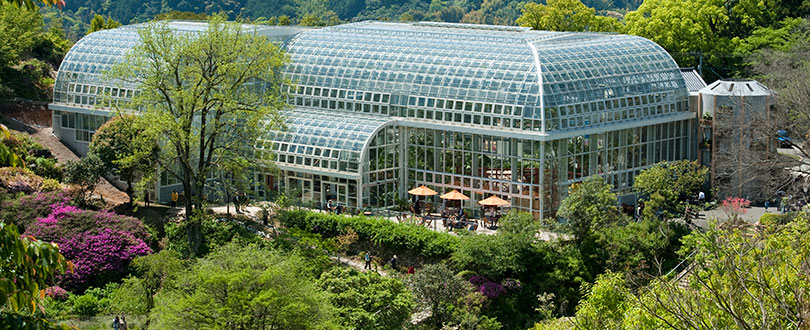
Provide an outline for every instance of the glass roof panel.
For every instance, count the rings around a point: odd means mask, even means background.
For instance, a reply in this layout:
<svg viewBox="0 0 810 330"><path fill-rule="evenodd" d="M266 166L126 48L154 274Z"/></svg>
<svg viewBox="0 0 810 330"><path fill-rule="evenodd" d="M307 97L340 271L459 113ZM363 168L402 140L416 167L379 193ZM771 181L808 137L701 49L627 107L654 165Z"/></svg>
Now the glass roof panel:
<svg viewBox="0 0 810 330"><path fill-rule="evenodd" d="M372 134L384 126L394 122L392 118L381 116L351 113L339 113L309 108L298 107L284 112L287 131L273 131L269 134L267 140L261 140L257 143L258 147L274 144L276 164L314 167L322 169L356 174L362 166L360 156L367 143L371 141Z"/></svg>

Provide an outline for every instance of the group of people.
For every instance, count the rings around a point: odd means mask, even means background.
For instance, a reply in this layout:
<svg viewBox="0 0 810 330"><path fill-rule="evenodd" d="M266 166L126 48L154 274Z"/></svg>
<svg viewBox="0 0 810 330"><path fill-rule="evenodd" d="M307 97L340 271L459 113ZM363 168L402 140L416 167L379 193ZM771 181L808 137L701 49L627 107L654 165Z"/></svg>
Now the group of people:
<svg viewBox="0 0 810 330"><path fill-rule="evenodd" d="M365 263L364 270L372 270L372 263L375 258L370 252L366 251L363 257ZM392 269L399 272L398 260L397 256L393 255L389 262ZM415 274L415 269L412 265L408 267L407 272L409 274ZM374 270L377 270L376 264L374 264Z"/></svg>
<svg viewBox="0 0 810 330"><path fill-rule="evenodd" d="M112 324L112 328L115 330L126 330L129 328L128 327L125 315L122 314L120 317L116 315L113 320Z"/></svg>
<svg viewBox="0 0 810 330"><path fill-rule="evenodd" d="M336 205L335 206L333 202L330 198L325 206L325 211L328 213L342 214L345 211L343 206L340 202Z"/></svg>

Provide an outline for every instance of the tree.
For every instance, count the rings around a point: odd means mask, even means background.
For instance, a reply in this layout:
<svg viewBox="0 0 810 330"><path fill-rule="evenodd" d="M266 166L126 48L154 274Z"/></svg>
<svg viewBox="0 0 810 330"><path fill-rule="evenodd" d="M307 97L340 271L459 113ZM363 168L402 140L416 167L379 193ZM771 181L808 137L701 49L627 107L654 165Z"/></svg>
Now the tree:
<svg viewBox="0 0 810 330"><path fill-rule="evenodd" d="M64 169L65 183L78 185L80 189L80 193L79 197L82 203L86 203L94 191L104 171L104 166L102 161L97 154L90 153L77 161L70 161L66 164Z"/></svg>
<svg viewBox="0 0 810 330"><path fill-rule="evenodd" d="M254 245L244 246L228 244L205 258L199 259L193 266L178 277L177 285L158 293L151 317L156 328L165 329L211 328L222 329L328 329L335 328L332 308L327 295L319 290L311 278L302 275L305 271L305 261L297 257L282 255L274 251L260 248Z"/></svg>
<svg viewBox="0 0 810 330"><path fill-rule="evenodd" d="M268 129L281 127L280 110L286 106L281 88L284 77L279 73L288 60L281 49L266 38L255 36L237 23L225 22L223 17L218 16L209 21L207 30L196 34L178 34L164 22L149 23L139 31L141 42L111 72L111 77L136 85L139 91L126 106L130 109L142 109L135 123L145 136L157 138L162 146L158 159L159 169L181 182L186 195L185 206L187 222L194 209L201 209L206 193L205 182L214 171L229 164L250 164L253 154L253 142ZM188 227L190 247L195 254L200 244L199 223L190 223ZM142 180L154 180L154 177L143 176Z"/></svg>
<svg viewBox="0 0 810 330"><path fill-rule="evenodd" d="M0 67L3 67L17 64L21 57L31 50L43 29L43 23L41 18L37 12L33 11L22 13L12 5L4 3L0 3L0 30L4 31L0 35Z"/></svg>
<svg viewBox="0 0 810 330"><path fill-rule="evenodd" d="M103 165L103 172L117 177L127 183L126 191L131 205L133 199L133 182L139 178L154 170L158 150L156 141L146 136L142 136L142 132L135 127L135 117L130 115L116 116L100 127L93 137L89 147L90 153L97 155Z"/></svg>
<svg viewBox="0 0 810 330"><path fill-rule="evenodd" d="M304 14L301 18L299 24L299 25L304 26L313 26L311 27L325 26L326 24L318 15L309 13L310 14Z"/></svg>
<svg viewBox="0 0 810 330"><path fill-rule="evenodd" d="M521 212L513 210L500 220L501 227L495 235L474 235L461 237L461 243L453 254L451 259L458 268L470 271L494 281L500 281L508 278L529 279L536 271L536 267L545 263L544 258L550 251L544 246L535 244L539 224L530 213Z"/></svg>
<svg viewBox="0 0 810 330"><path fill-rule="evenodd" d="M37 2L47 6L57 6L61 8L65 6L65 0L2 0L0 3L5 4L11 4L20 7L25 6L26 9L31 10L38 10Z"/></svg>
<svg viewBox="0 0 810 330"><path fill-rule="evenodd" d="M289 25L291 24L291 20L289 16L285 15L282 15L278 17L278 25L285 26Z"/></svg>
<svg viewBox="0 0 810 330"><path fill-rule="evenodd" d="M623 217L618 208L618 200L616 195L610 191L610 185L606 183L602 177L592 176L579 183L572 184L569 190L569 194L561 203L557 215L567 220L563 225L563 230L568 233L573 234L576 241L580 243L592 234L594 229L618 222Z"/></svg>
<svg viewBox="0 0 810 330"><path fill-rule="evenodd" d="M73 269L73 265L60 254L57 244L40 241L30 236L21 236L14 225L6 224L0 220L0 327L10 329L54 329L67 328L66 326L58 327L42 318L33 314L42 309L40 302L44 298L46 285L53 277Z"/></svg>
<svg viewBox="0 0 810 330"><path fill-rule="evenodd" d="M182 260L176 251L166 249L154 254L138 257L133 260L131 264L135 276L127 277L113 295L113 306L117 306L121 311L131 315L148 315L155 306L154 299L156 294L165 288L171 288L183 269L187 269L187 263Z"/></svg>
<svg viewBox="0 0 810 330"><path fill-rule="evenodd" d="M87 34L107 29L112 29L121 26L120 22L116 21L109 17L105 20L103 16L96 14L92 20L91 19L89 30L88 28Z"/></svg>
<svg viewBox="0 0 810 330"><path fill-rule="evenodd" d="M810 22L804 20L788 32L789 36L782 46L769 49L761 49L752 55L753 71L763 83L769 87L777 97L775 105L770 113L770 125L767 121L759 124L769 137L777 136L779 130L786 130L791 140L784 142L800 156L784 159L772 167L789 168L792 173L784 180L780 180L777 190L788 191L792 188L796 192L800 192L802 187L807 187L807 182L802 185L791 185L800 175L805 177L810 173L807 169L810 162L810 146L806 143L810 129L810 90L793 82L810 80ZM769 177L770 182L777 181Z"/></svg>
<svg viewBox="0 0 810 330"><path fill-rule="evenodd" d="M583 31L602 32L607 32L620 31L621 25L616 19L602 16L597 16L594 9L586 6L579 0L548 0L546 5L530 2L525 4L522 10L522 15L516 21L519 25L530 27L536 30L561 31L570 31L579 32Z"/></svg>
<svg viewBox="0 0 810 330"><path fill-rule="evenodd" d="M763 230L748 225L734 226L712 224L706 233L696 231L683 239L685 247L680 251L686 267L673 269L673 276L664 275L654 278L650 285L634 290L628 281L618 274L609 272L600 276L594 285L585 287L586 298L579 303L575 317L569 320L578 328L593 329L801 329L807 325L807 297L810 292L810 276L807 270L810 263L810 253L808 249L809 219L805 213L791 223ZM552 328L539 325L536 329Z"/></svg>
<svg viewBox="0 0 810 330"><path fill-rule="evenodd" d="M625 17L627 33L647 38L655 42L668 51L677 55L681 53L696 55L679 61L680 66L697 66L699 61L699 54L705 54L706 59L713 65L719 66L722 62L729 59L720 57L733 51L732 36L727 33L730 22L729 12L724 6L724 0L659 0L657 1L646 1L635 11L628 13Z"/></svg>
<svg viewBox="0 0 810 330"><path fill-rule="evenodd" d="M329 299L333 305L337 307L337 314L343 326L359 329L403 329L410 318L414 303L413 298L404 283L396 278L384 277L375 272L359 272L353 269L338 267L322 274L318 282L319 287L330 294Z"/></svg>
<svg viewBox="0 0 810 330"><path fill-rule="evenodd" d="M673 162L661 162L648 169L642 171L634 180L633 188L640 194L642 198L648 198L655 194L659 194L664 205L657 205L656 209L665 210L675 213L678 203L685 201L690 197L696 197L698 191L707 180L708 168L702 166L695 161L683 160Z"/></svg>
<svg viewBox="0 0 810 330"><path fill-rule="evenodd" d="M22 157L16 154L10 147L3 143L0 143L0 162L0 166L19 167L25 167L25 163ZM12 138L10 132L5 125L0 124L0 142L6 139Z"/></svg>
<svg viewBox="0 0 810 330"><path fill-rule="evenodd" d="M439 327L450 318L453 304L470 290L469 284L458 277L448 267L443 264L431 264L424 267L414 274L409 276L407 280L408 285L419 303L430 309L432 324Z"/></svg>

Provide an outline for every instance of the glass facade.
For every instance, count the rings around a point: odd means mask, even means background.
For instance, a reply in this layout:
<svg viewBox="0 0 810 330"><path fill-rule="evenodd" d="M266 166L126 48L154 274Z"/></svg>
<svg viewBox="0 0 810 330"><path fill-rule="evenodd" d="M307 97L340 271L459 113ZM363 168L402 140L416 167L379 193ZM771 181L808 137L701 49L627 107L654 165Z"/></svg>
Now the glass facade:
<svg viewBox="0 0 810 330"><path fill-rule="evenodd" d="M511 201L513 206L544 217L552 215L570 184L590 175L602 175L620 192L627 192L637 172L661 160L694 159L693 137L694 113L689 111L686 84L675 62L661 47L641 37L613 34L532 31L527 28L462 24L361 22L311 30L270 27L259 28L264 35L278 37L292 61L284 70L294 85L287 86L291 108L287 113L287 130L272 133L257 144L259 159L282 168L281 176L257 173L258 192L285 187L300 188L305 199L323 202L333 197L351 207L391 207L414 185L425 184L441 192L456 188L472 198L465 206L474 207L477 201L494 193ZM91 83L72 79L58 80L53 102L85 107L83 96L92 97ZM63 64L67 77L95 57L87 51L95 33L78 42ZM120 52L133 45L138 25L106 31L110 37L125 40L108 48ZM100 45L112 43L107 39L98 39ZM117 91L124 97L135 91Z"/></svg>

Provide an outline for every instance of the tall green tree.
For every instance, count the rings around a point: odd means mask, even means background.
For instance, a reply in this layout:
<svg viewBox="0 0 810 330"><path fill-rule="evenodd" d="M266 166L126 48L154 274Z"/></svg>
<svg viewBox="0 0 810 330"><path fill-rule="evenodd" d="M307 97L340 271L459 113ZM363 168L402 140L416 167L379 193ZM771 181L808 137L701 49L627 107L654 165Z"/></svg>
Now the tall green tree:
<svg viewBox="0 0 810 330"><path fill-rule="evenodd" d="M329 293L329 299L336 308L341 324L347 327L362 329L403 329L410 318L415 304L413 298L404 283L400 279L382 276L375 272L359 272L355 270L343 267L337 267L327 272L323 273L317 283L320 288Z"/></svg>
<svg viewBox="0 0 810 330"><path fill-rule="evenodd" d="M587 178L582 182L570 185L568 196L561 203L557 215L567 220L562 227L564 232L572 234L577 242L581 242L592 234L594 229L618 222L622 217L618 204L617 196L611 192L611 187L599 176L592 176Z"/></svg>
<svg viewBox="0 0 810 330"><path fill-rule="evenodd" d="M206 31L193 34L177 34L164 22L149 23L139 31L141 43L133 48L126 59L112 69L111 77L136 85L139 91L126 106L131 109L141 109L135 125L148 136L157 137L162 146L158 159L159 169L181 182L186 195L185 206L187 222L194 209L201 209L206 191L206 181L215 170L232 165L251 163L253 153L253 142L269 128L281 126L280 110L286 106L280 86L283 82L281 69L289 60L279 47L266 38L257 36L237 23L225 22L223 17L218 16L209 21ZM196 254L201 242L199 222L187 225L191 249Z"/></svg>
<svg viewBox="0 0 810 330"><path fill-rule="evenodd" d="M642 171L634 180L633 188L640 194L642 199L653 201L650 206L652 211L662 210L678 214L677 206L691 197L696 197L699 190L707 180L708 168L702 166L695 161L682 160L674 162L661 162L650 168Z"/></svg>
<svg viewBox="0 0 810 330"><path fill-rule="evenodd" d="M113 118L98 129L89 146L90 153L97 155L103 164L103 171L108 174L117 176L127 183L127 194L131 204L133 200L133 183L140 177L154 170L158 150L156 141L148 136L141 136L142 132L135 126L135 117L131 115L121 115Z"/></svg>
<svg viewBox="0 0 810 330"><path fill-rule="evenodd" d="M431 324L437 327L441 327L443 323L449 320L453 310L452 306L457 303L457 300L466 295L470 290L470 285L454 274L452 270L443 264L431 264L422 268L414 274L409 276L407 280L408 285L418 302L431 310Z"/></svg>
<svg viewBox="0 0 810 330"><path fill-rule="evenodd" d="M305 261L297 257L282 255L277 252L252 245L242 246L233 243L225 246L203 259L199 259L194 266L181 274L172 289L162 291L156 296L155 308L151 315L155 328L166 329L336 329L333 311L327 294L319 290L312 279L303 275L306 271Z"/></svg>
<svg viewBox="0 0 810 330"><path fill-rule="evenodd" d="M116 21L109 17L105 20L103 16L96 14L92 20L91 19L89 30L88 28L87 34L102 30L111 29L121 26L120 22Z"/></svg>
<svg viewBox="0 0 810 330"><path fill-rule="evenodd" d="M596 15L596 10L585 5L579 0L548 0L545 5L531 2L525 4L523 9L521 10L522 14L516 21L519 25L530 27L536 30L559 31L568 31L579 32L583 31L600 32L617 32L621 31L622 26L620 22L614 18Z"/></svg>
<svg viewBox="0 0 810 330"><path fill-rule="evenodd" d="M4 31L0 35L0 66L8 66L16 64L26 53L30 52L38 37L43 32L43 23L41 18L36 11L29 11L25 10L21 11L13 5L2 3L0 6L0 31Z"/></svg>

